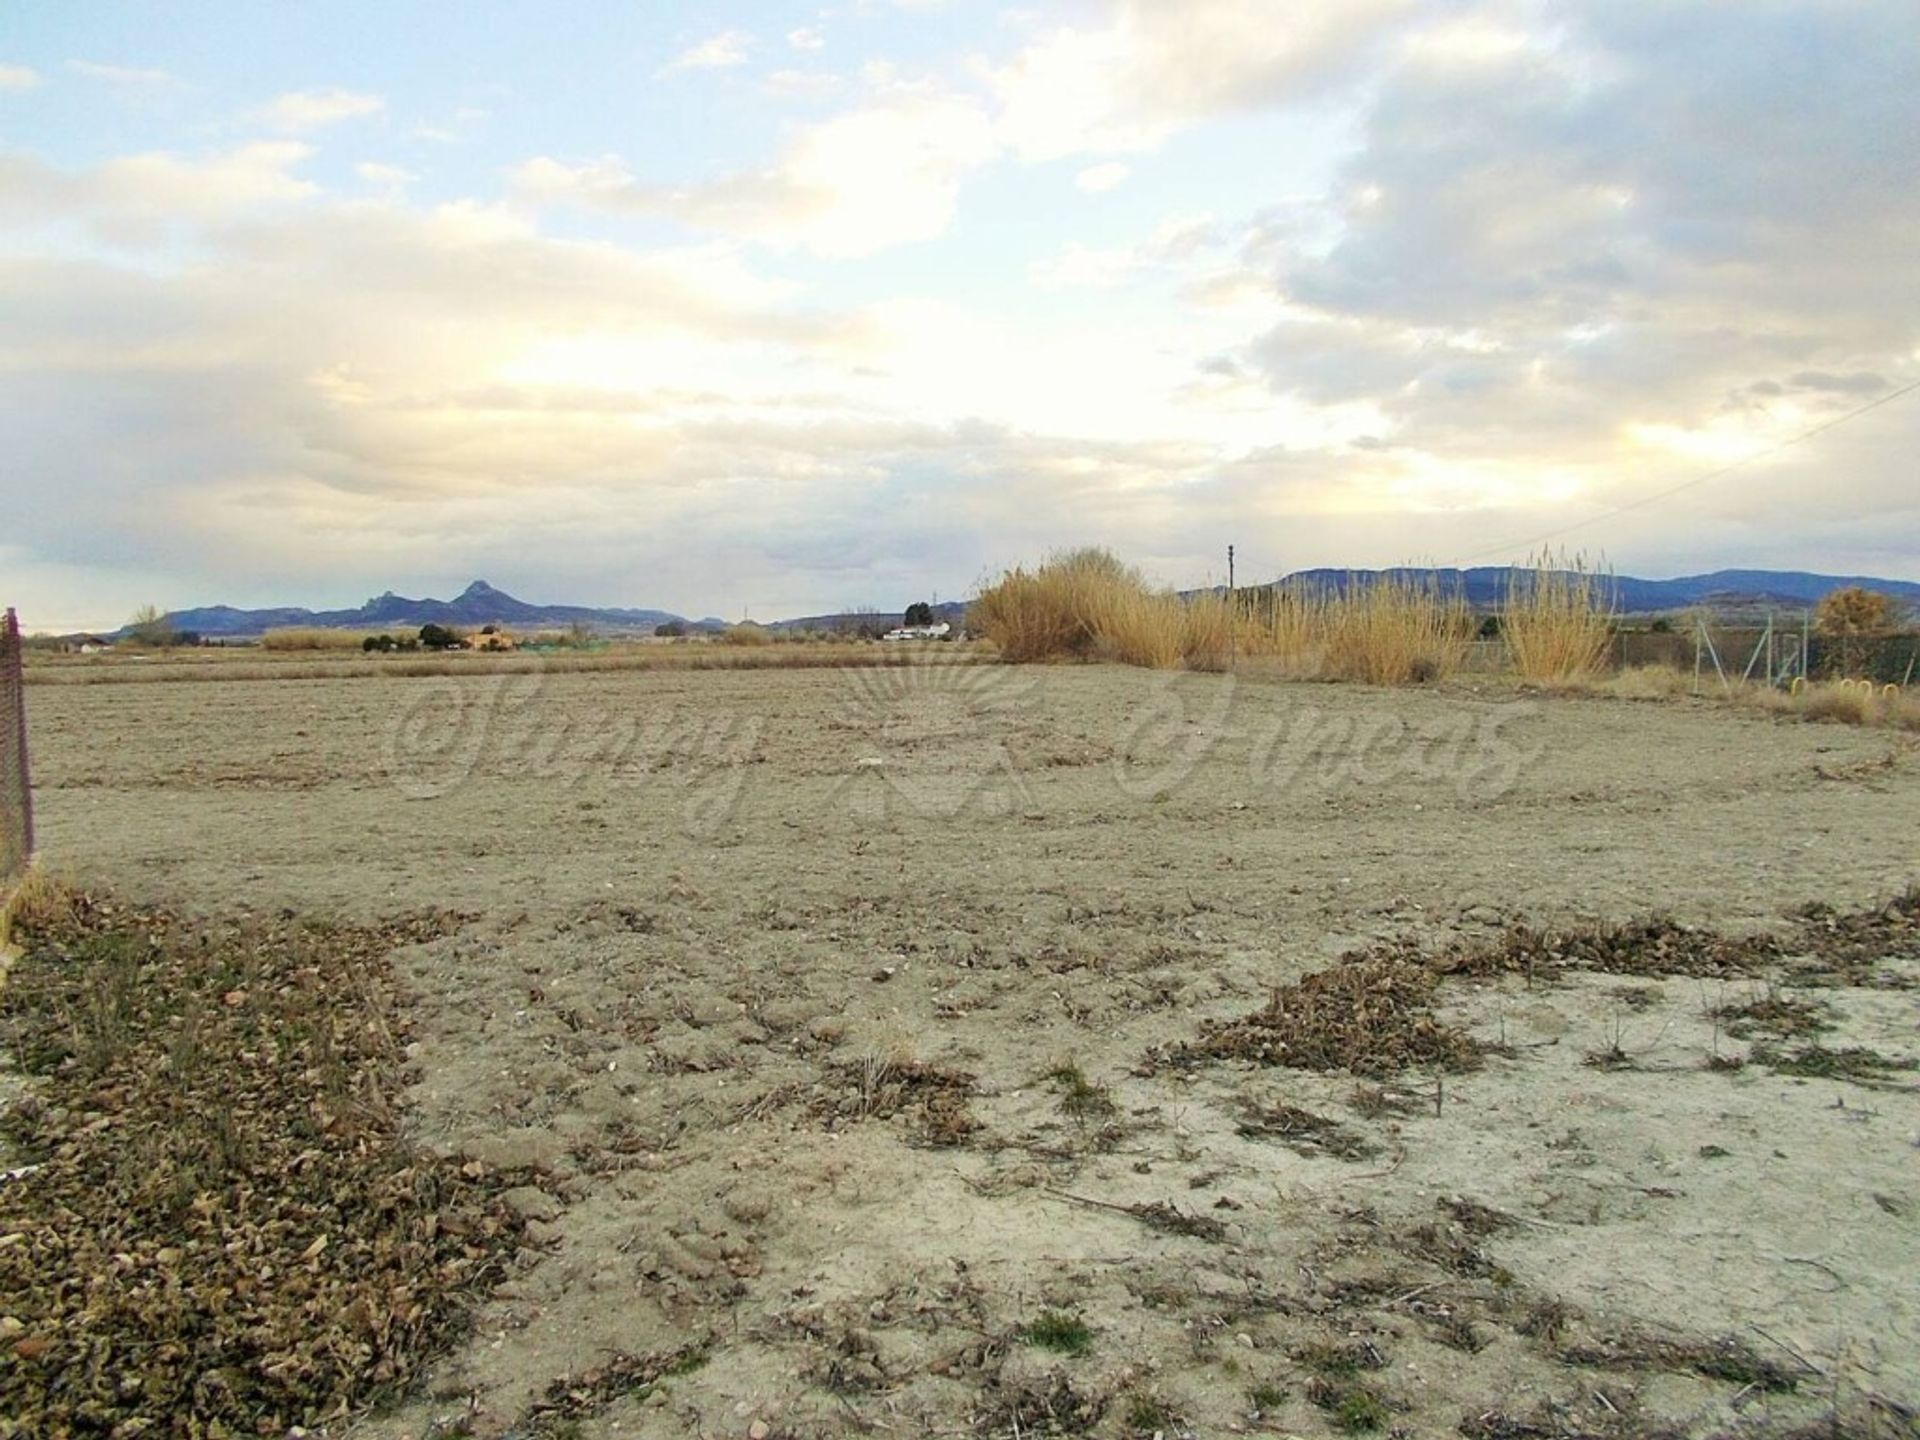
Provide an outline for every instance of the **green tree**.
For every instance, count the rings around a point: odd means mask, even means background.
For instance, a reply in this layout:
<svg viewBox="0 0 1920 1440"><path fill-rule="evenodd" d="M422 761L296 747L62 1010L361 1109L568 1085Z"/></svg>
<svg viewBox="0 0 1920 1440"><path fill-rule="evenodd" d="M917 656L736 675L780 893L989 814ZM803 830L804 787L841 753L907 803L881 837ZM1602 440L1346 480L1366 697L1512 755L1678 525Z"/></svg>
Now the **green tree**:
<svg viewBox="0 0 1920 1440"><path fill-rule="evenodd" d="M924 601L911 603L905 610L903 621L904 625L909 627L930 626L935 623L931 604Z"/></svg>
<svg viewBox="0 0 1920 1440"><path fill-rule="evenodd" d="M464 644L463 638L454 631L431 622L422 626L418 636L419 642L422 647L429 650L445 650L459 648Z"/></svg>

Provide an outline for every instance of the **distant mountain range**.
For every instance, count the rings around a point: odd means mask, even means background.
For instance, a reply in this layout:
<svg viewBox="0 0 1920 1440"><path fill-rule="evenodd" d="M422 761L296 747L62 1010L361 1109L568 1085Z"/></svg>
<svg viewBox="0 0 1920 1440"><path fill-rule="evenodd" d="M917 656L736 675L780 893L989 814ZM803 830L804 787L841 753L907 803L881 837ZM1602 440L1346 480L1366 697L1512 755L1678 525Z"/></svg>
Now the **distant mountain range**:
<svg viewBox="0 0 1920 1440"><path fill-rule="evenodd" d="M295 607L244 609L220 605L171 612L167 617L176 630L223 638L256 637L272 629L300 626L402 632L430 623L469 629L492 623L523 629L561 629L577 624L610 633L646 633L662 623L677 622L696 629L725 629L728 622L712 616L694 621L665 610L530 604L477 579L453 600L415 599L388 592L352 609L318 611ZM1858 584L1920 607L1920 583L1858 576L1831 576L1797 571L1725 570L1664 581L1616 575L1608 580L1621 613L1646 614L1703 606L1717 611L1808 608L1834 590ZM1298 571L1279 582L1341 589L1353 581L1387 575L1436 585L1478 608L1491 609L1502 603L1513 572L1509 566L1468 569L1398 568L1384 571L1317 569ZM845 612L772 622L771 628L851 629L874 623L897 624L900 616L891 612ZM965 614L965 602L946 602L934 607L937 620L957 621Z"/></svg>
<svg viewBox="0 0 1920 1440"><path fill-rule="evenodd" d="M203 636L229 638L258 636L273 628L302 627L404 632L430 623L467 630L491 623L525 629L563 629L579 623L599 631L624 632L649 631L661 623L678 622L690 627L724 629L727 622L712 617L696 621L662 610L529 604L479 579L452 600L415 599L388 592L352 609L317 611L296 607L244 609L220 605L169 612L167 618L176 631L190 631Z"/></svg>
<svg viewBox="0 0 1920 1440"><path fill-rule="evenodd" d="M1920 583L1858 576L1831 576L1799 571L1725 570L1667 580L1649 580L1625 575L1604 578L1621 614L1646 614L1700 607L1716 610L1799 609L1810 607L1835 590L1857 585L1911 603L1920 602ZM1437 585L1449 593L1461 593L1474 608L1493 609L1503 602L1514 572L1513 566L1466 568L1401 568L1382 571L1350 571L1319 569L1297 572L1281 582L1342 589L1352 577L1366 578L1388 575Z"/></svg>

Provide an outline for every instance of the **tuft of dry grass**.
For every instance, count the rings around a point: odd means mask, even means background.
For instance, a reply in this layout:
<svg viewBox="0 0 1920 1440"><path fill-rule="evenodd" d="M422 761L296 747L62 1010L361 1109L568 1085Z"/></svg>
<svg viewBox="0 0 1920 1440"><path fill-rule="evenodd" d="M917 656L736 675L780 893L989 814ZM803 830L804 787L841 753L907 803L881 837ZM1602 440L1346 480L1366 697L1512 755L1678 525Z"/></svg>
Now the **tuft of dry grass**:
<svg viewBox="0 0 1920 1440"><path fill-rule="evenodd" d="M14 932L46 931L64 924L72 916L78 892L67 882L40 865L34 864L9 892L0 886L0 952L7 948Z"/></svg>
<svg viewBox="0 0 1920 1440"><path fill-rule="evenodd" d="M1151 594L1143 576L1103 549L1087 548L1055 554L1033 571L1017 566L981 592L969 611L968 627L992 640L1006 661L1021 663L1067 658L1093 658L1100 643L1101 625L1119 622Z"/></svg>
<svg viewBox="0 0 1920 1440"><path fill-rule="evenodd" d="M720 637L722 643L734 646L763 646L771 643L771 636L767 629L753 622L744 621L728 628Z"/></svg>
<svg viewBox="0 0 1920 1440"><path fill-rule="evenodd" d="M1349 584L1344 593L1327 601L1330 629L1324 665L1327 677L1385 685L1432 682L1455 673L1464 662L1472 630L1463 598L1445 595L1433 585L1389 574L1364 585Z"/></svg>
<svg viewBox="0 0 1920 1440"><path fill-rule="evenodd" d="M1660 700L1678 698L1690 694L1694 684L1693 674L1670 665L1652 664L1632 666L1599 681L1595 688L1602 693L1633 700Z"/></svg>
<svg viewBox="0 0 1920 1440"><path fill-rule="evenodd" d="M1464 666L1471 646L1472 622L1463 598L1412 576L1390 573L1374 578L1351 577L1337 591L1310 587L1273 587L1239 597L1239 612L1232 616L1232 642L1235 655L1276 662L1292 677L1388 685L1425 683L1450 677Z"/></svg>
<svg viewBox="0 0 1920 1440"><path fill-rule="evenodd" d="M1870 684L1842 680L1805 685L1791 691L1754 684L1734 686L1728 697L1735 703L1802 720L1920 732L1920 698L1892 686L1876 689Z"/></svg>
<svg viewBox="0 0 1920 1440"><path fill-rule="evenodd" d="M1501 631L1506 640L1514 669L1525 680L1548 683L1582 682L1600 673L1606 666L1612 641L1613 588L1610 579L1598 569L1590 569L1583 555L1568 556L1544 550L1532 561L1530 570L1513 572L1501 618Z"/></svg>
<svg viewBox="0 0 1920 1440"><path fill-rule="evenodd" d="M277 652L360 651L366 637L379 632L339 629L314 626L272 628L264 633L260 642L263 649Z"/></svg>
<svg viewBox="0 0 1920 1440"><path fill-rule="evenodd" d="M1879 708L1878 697L1868 688L1843 683L1816 685L1802 689L1798 694L1788 696L1788 709L1796 711L1803 719L1861 725L1870 724Z"/></svg>
<svg viewBox="0 0 1920 1440"><path fill-rule="evenodd" d="M1274 588L1242 593L1207 591L1188 596L1153 589L1142 575L1104 550L1086 549L1058 554L1033 571L1015 567L980 594L968 622L994 642L1005 660L1015 663L1069 659L1096 659L1157 669L1222 670L1244 657L1276 661L1295 676L1396 685L1441 679L1461 669L1469 649L1471 628L1464 601L1418 580L1393 574L1368 581L1355 577L1337 591Z"/></svg>

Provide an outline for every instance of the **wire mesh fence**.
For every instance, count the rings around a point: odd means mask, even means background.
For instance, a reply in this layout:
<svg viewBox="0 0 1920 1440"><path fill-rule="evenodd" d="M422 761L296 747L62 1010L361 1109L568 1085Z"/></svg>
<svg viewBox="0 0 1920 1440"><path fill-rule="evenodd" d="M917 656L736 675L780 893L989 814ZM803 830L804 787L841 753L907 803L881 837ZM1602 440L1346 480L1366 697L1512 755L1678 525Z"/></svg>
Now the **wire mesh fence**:
<svg viewBox="0 0 1920 1440"><path fill-rule="evenodd" d="M23 671L23 645L15 612L9 607L0 623L0 899L26 870L33 848L33 825L27 741L26 699Z"/></svg>

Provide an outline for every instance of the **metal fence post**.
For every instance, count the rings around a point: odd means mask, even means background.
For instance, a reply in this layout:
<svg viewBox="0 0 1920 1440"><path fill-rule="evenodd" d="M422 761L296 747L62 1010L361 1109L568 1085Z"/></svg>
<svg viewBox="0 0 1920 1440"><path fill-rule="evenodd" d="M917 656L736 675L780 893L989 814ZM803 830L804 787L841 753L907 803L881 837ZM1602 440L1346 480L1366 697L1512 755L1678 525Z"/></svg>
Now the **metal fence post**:
<svg viewBox="0 0 1920 1440"><path fill-rule="evenodd" d="M0 882L8 882L25 873L33 852L34 841L23 662L23 644L15 611L9 607L0 621Z"/></svg>

